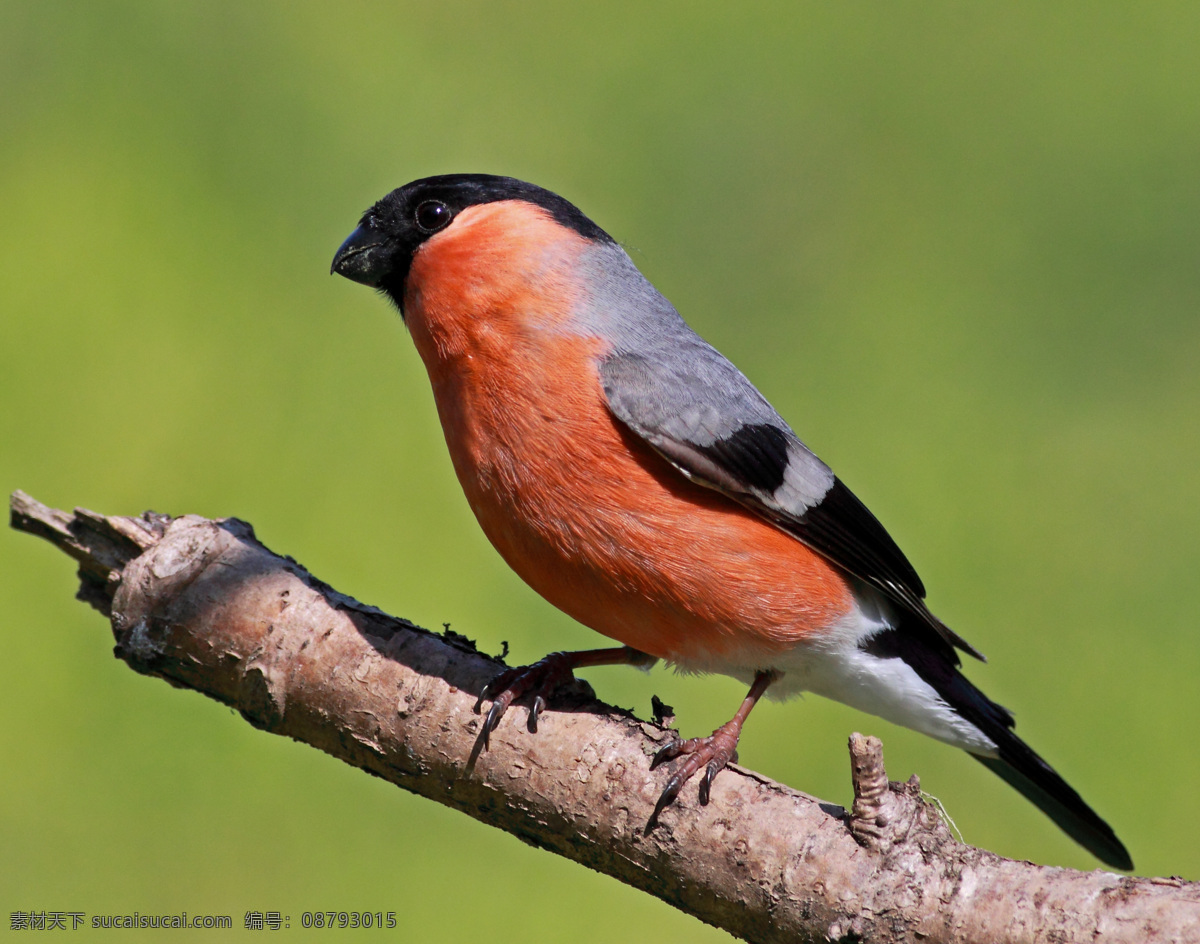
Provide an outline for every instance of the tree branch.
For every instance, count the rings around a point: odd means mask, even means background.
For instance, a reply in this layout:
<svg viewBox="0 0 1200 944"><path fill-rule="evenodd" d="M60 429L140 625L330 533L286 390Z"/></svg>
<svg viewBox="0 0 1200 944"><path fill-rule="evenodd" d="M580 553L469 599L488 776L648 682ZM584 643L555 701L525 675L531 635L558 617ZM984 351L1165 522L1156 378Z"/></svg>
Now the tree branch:
<svg viewBox="0 0 1200 944"><path fill-rule="evenodd" d="M482 753L475 707L481 690L503 665L457 634L436 635L340 594L294 562L266 550L245 521L145 515L131 518L52 510L17 491L11 499L12 527L46 538L79 561L80 597L110 617L118 656L140 672L208 695L237 709L252 725L310 744L362 769L625 882L744 939L757 942L836 940L895 942L1200 942L1200 884L1050 868L1009 860L956 842L913 782L888 784L877 739L850 740L856 799L851 814L733 764L715 783L708 807L698 807L693 790L662 814L659 828L643 834L664 778L648 770L650 756L668 735L662 727L595 700L585 682L553 699L532 736L521 711L510 711Z"/></svg>

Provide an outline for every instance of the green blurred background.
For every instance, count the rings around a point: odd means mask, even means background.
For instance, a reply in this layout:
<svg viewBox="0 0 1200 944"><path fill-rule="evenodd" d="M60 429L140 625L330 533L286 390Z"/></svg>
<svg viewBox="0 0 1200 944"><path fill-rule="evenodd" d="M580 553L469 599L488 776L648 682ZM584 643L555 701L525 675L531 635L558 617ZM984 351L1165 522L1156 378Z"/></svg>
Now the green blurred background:
<svg viewBox="0 0 1200 944"><path fill-rule="evenodd" d="M484 541L454 480L422 368L395 312L368 291L327 274L331 255L365 208L391 188L426 174L480 170L524 177L566 195L630 248L636 262L697 328L740 365L894 533L927 581L932 608L992 658L969 674L1018 716L1019 728L1118 830L1142 873L1200 878L1200 831L1190 815L1200 774L1200 537L1200 12L1194 4L694 4L42 3L0 3L0 236L3 360L0 382L0 484L57 506L245 517L264 541L347 593L430 627L447 622L493 652L507 639L517 661L600 641L527 591ZM547 940L718 940L725 936L650 899L288 741L257 732L220 705L132 673L113 658L106 622L72 597L77 581L65 555L26 535L0 535L3 667L0 671L0 908L10 910L225 912L281 910L329 909L393 910L415 940L527 935ZM740 751L747 765L831 801L849 801L846 737L854 729L883 736L893 779L918 772L971 842L1010 856L1082 868L1097 865L1018 795L959 752L814 697L756 710ZM602 697L647 714L652 691L676 707L685 735L705 733L729 716L744 692L735 681L610 668L587 673Z"/></svg>

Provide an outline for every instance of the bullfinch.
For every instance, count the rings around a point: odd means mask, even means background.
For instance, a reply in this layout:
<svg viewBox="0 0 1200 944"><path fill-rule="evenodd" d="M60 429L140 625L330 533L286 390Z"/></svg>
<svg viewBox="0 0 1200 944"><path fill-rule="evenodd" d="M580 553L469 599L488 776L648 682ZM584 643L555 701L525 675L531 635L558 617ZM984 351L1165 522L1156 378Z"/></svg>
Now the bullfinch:
<svg viewBox="0 0 1200 944"><path fill-rule="evenodd" d="M427 371L456 475L483 530L505 561L545 600L622 646L591 651L554 653L537 663L503 672L483 693L492 703L481 728L484 744L514 699L530 697L532 728L548 694L582 666L624 663L645 666L661 659L686 672L725 673L749 685L748 695L731 720L707 737L671 741L650 765L678 759L647 829L701 768L700 799L706 803L714 776L732 759L745 719L765 691L777 698L804 691L823 695L962 748L1029 798L1070 836L1111 867L1132 869L1131 858L1113 831L1051 767L1015 734L1013 714L987 697L960 672L959 651L982 660L981 654L928 610L923 582L884 528L732 363L690 329L671 304L647 281L617 242L566 199L532 184L497 175L457 174L422 178L395 190L369 208L333 259L333 272L379 290L399 309Z"/></svg>

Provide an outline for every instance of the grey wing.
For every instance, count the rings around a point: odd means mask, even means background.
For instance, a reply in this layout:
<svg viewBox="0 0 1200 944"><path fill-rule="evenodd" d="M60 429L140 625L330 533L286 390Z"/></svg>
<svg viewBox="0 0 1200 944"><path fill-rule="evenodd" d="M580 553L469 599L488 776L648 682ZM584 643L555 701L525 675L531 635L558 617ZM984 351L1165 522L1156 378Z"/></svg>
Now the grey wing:
<svg viewBox="0 0 1200 944"><path fill-rule="evenodd" d="M608 407L618 420L643 439L689 479L723 492L884 594L939 636L946 653L958 665L952 646L983 660L983 656L933 615L924 603L925 588L911 564L876 518L799 438L744 375L717 351L696 335L673 336L671 351L610 354L599 367Z"/></svg>

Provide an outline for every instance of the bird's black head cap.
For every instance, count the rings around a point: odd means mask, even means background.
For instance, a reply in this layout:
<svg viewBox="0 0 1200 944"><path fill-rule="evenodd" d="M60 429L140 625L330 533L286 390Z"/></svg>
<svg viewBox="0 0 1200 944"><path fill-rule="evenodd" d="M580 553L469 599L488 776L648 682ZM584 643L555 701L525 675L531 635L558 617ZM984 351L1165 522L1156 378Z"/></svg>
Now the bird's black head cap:
<svg viewBox="0 0 1200 944"><path fill-rule="evenodd" d="M559 223L590 240L613 243L611 237L571 203L558 195L535 185L509 177L480 174L450 174L419 179L391 192L366 211L357 228L340 247L333 261L332 271L351 279L376 288L387 294L403 313L404 288L414 255L424 241L450 224L458 213L471 206L507 200L520 200L540 207Z"/></svg>

